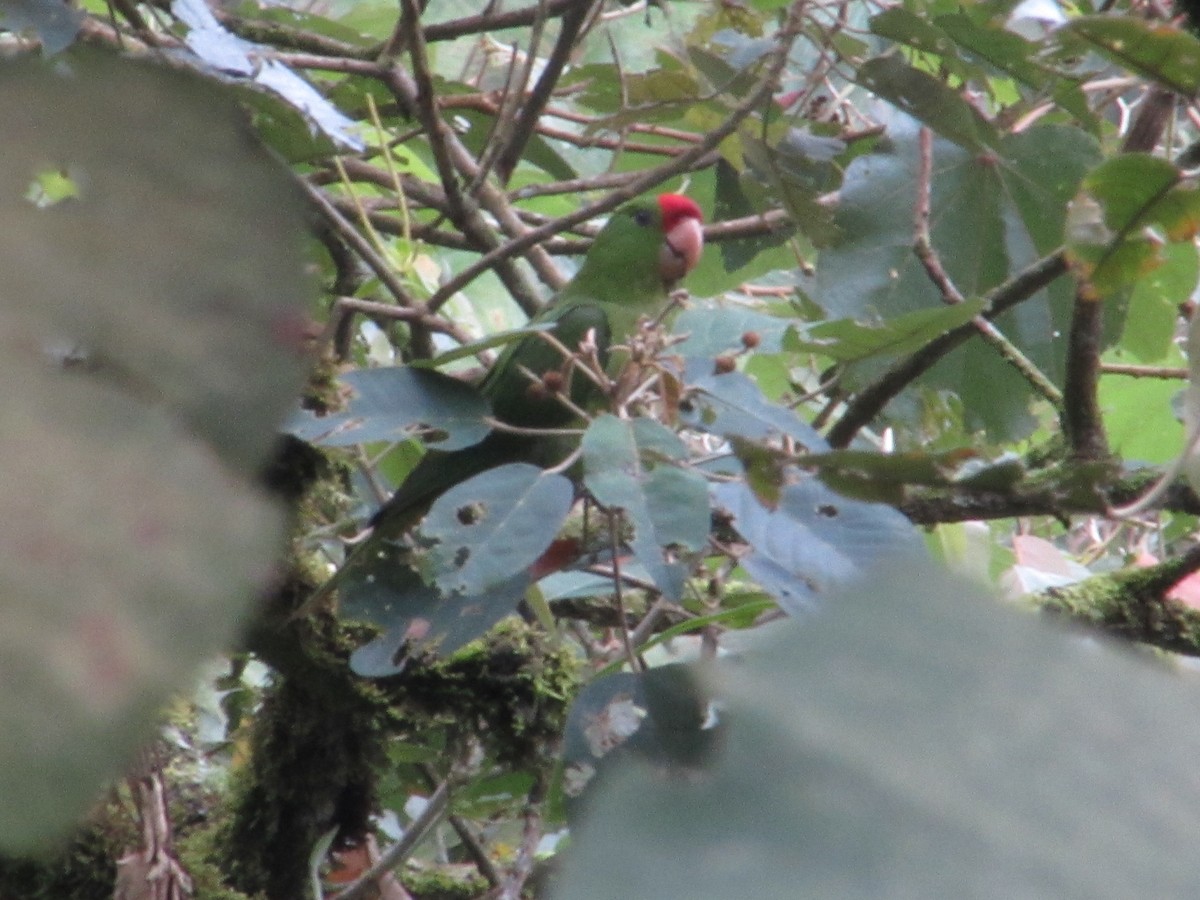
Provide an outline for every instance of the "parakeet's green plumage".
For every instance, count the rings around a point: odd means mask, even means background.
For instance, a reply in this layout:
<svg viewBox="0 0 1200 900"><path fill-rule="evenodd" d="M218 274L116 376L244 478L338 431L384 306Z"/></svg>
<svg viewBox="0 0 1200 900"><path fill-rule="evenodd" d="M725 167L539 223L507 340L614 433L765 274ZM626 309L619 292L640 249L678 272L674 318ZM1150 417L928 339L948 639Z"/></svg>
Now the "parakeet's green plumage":
<svg viewBox="0 0 1200 900"><path fill-rule="evenodd" d="M642 316L654 316L665 307L671 287L696 264L701 249L700 210L691 199L667 193L652 201L631 203L617 211L599 233L576 275L533 321L537 323L555 323L550 331L561 345L573 352L590 336L602 363L608 366L609 346L629 340ZM559 441L495 430L481 444L451 452L430 450L389 501L376 514L371 523L385 533L394 534L410 528L438 496L456 484L500 464L521 461L550 466L565 454ZM479 386L499 421L525 429L552 429L571 425L576 417L567 405L532 384L548 371L565 368L563 352L535 333L509 344ZM569 381L569 396L578 407L595 408L602 399L592 381L577 373Z"/></svg>

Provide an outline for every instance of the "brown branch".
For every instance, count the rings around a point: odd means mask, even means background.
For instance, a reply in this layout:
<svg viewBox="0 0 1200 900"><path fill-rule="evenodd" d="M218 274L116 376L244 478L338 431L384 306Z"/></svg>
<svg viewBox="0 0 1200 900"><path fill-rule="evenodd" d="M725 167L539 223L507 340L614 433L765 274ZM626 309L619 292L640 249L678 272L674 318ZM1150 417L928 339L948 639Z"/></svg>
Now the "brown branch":
<svg viewBox="0 0 1200 900"><path fill-rule="evenodd" d="M1076 287L1072 319L1068 338L1064 398L1061 414L1062 425L1073 456L1082 460L1101 460L1109 458L1110 453L1098 398L1103 332L1103 300L1093 294L1090 288L1083 280Z"/></svg>
<svg viewBox="0 0 1200 900"><path fill-rule="evenodd" d="M497 155L494 167L501 184L507 184L520 159L531 136L568 62L584 24L599 0L577 0L563 14L556 43L534 87L523 100L518 115Z"/></svg>
<svg viewBox="0 0 1200 900"><path fill-rule="evenodd" d="M933 158L933 132L926 125L919 130L918 147L917 197L914 215L914 253L947 305L957 305L964 302L964 298L943 266L939 255L933 246L930 233L932 164ZM1063 395L1044 373L990 321L981 315L975 315L970 322L985 342L1024 377L1036 391L1056 407L1062 407Z"/></svg>
<svg viewBox="0 0 1200 900"><path fill-rule="evenodd" d="M1194 545L1182 554L1153 566L1094 576L1072 585L1050 589L1034 596L1033 600L1044 610L1080 621L1121 638L1192 656L1200 656L1200 612L1166 596L1167 592L1183 577L1200 569L1200 545Z"/></svg>
<svg viewBox="0 0 1200 900"><path fill-rule="evenodd" d="M696 161L708 155L726 138L731 135L752 111L768 102L787 61L789 52L799 35L801 21L800 10L802 4L793 4L787 20L779 33L779 44L767 69L757 85L733 110L724 122L706 135L702 141L672 160L646 170L596 203L586 205L572 213L547 223L487 253L441 287L429 300L430 310L435 309L485 271L518 254L544 239L601 214L612 210L623 203L648 191L679 174L690 170Z"/></svg>
<svg viewBox="0 0 1200 900"><path fill-rule="evenodd" d="M968 322L935 339L916 352L892 365L879 378L856 393L847 404L841 417L826 436L834 448L847 446L858 430L870 423L897 395L947 354L977 333L974 323ZM1061 250L1039 260L985 295L982 316L991 321L1014 306L1029 299L1036 293L1067 272L1067 263Z"/></svg>

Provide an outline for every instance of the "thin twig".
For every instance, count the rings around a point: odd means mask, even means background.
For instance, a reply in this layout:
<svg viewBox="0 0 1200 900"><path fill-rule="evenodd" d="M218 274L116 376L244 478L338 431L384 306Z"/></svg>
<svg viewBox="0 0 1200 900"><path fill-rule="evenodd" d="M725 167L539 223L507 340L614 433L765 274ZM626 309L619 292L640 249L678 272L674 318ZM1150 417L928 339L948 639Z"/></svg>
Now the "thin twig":
<svg viewBox="0 0 1200 900"><path fill-rule="evenodd" d="M631 669L635 674L644 671L643 663L636 652L628 625L628 613L624 600L623 585L620 566L620 545L617 525L620 513L615 510L606 510L609 527L610 546L612 557L614 600L618 613L618 630L621 636L625 653Z"/></svg>
<svg viewBox="0 0 1200 900"><path fill-rule="evenodd" d="M361 876L342 891L329 900L357 900L366 896L368 891L381 876L400 865L438 822L449 806L450 782L446 780L441 782L430 797L421 813L413 822L400 840L381 855L378 861Z"/></svg>
<svg viewBox="0 0 1200 900"><path fill-rule="evenodd" d="M828 441L835 448L845 447L859 430L867 425L893 399L921 375L947 354L977 333L973 323L968 322L934 339L918 351L889 367L879 378L856 393L847 403L841 417L827 434ZM1018 304L1025 301L1069 270L1063 250L1058 250L1034 263L985 295L982 316L991 321Z"/></svg>
<svg viewBox="0 0 1200 900"><path fill-rule="evenodd" d="M547 223L490 251L447 282L429 300L429 309L435 310L448 299L484 272L547 238L594 217L610 211L681 173L689 171L697 160L706 156L735 131L744 119L769 100L786 65L789 53L800 32L802 4L796 3L792 7L787 20L779 33L779 44L767 69L757 85L733 110L722 124L707 134L702 141L673 159L643 172L599 201L584 206L572 213Z"/></svg>
<svg viewBox="0 0 1200 900"><path fill-rule="evenodd" d="M965 299L942 264L940 256L933 246L930 233L933 142L931 129L924 125L919 132L918 169L916 187L917 197L914 216L914 252L931 280L938 289L944 302L951 306L961 304ZM990 321L979 314L970 320L985 342L994 349L1027 380L1034 389L1057 408L1061 408L1063 401L1062 393L1040 369Z"/></svg>

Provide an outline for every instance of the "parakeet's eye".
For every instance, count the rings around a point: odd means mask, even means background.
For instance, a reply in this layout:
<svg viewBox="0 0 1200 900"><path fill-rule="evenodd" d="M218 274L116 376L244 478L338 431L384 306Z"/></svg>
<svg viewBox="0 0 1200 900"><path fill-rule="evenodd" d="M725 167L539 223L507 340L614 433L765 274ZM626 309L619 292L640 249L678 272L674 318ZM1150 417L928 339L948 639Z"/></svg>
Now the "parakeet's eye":
<svg viewBox="0 0 1200 900"><path fill-rule="evenodd" d="M650 225L652 221L652 217L650 212L644 209L640 209L634 212L634 220L639 226L646 227Z"/></svg>

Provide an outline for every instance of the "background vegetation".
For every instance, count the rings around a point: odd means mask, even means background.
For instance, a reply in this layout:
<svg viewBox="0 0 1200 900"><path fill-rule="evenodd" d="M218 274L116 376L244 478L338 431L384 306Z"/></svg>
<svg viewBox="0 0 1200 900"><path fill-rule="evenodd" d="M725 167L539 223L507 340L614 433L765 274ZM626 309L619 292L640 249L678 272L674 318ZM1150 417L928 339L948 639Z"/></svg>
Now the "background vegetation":
<svg viewBox="0 0 1200 900"><path fill-rule="evenodd" d="M0 329L3 385L0 675L10 688L0 705L0 897L215 897L383 897L1178 896L1195 890L1199 723L1188 661L1200 653L1193 469L1200 385L1186 365L1197 261L1200 46L1182 12L1154 2L700 2L434 2L150 3L1 2ZM574 481L591 503L567 504L551 473L480 477L465 489L508 516L504 532L433 509L420 573L374 559L354 589L332 582L355 535L428 446L469 446L488 431L487 407L463 381L566 279L604 215L629 199L666 190L688 193L708 212L706 256L666 321L647 323L633 343L635 365L583 430ZM1089 637L1099 632L1154 649L1136 656ZM1128 507L1162 475L1162 489L1146 507Z"/></svg>

